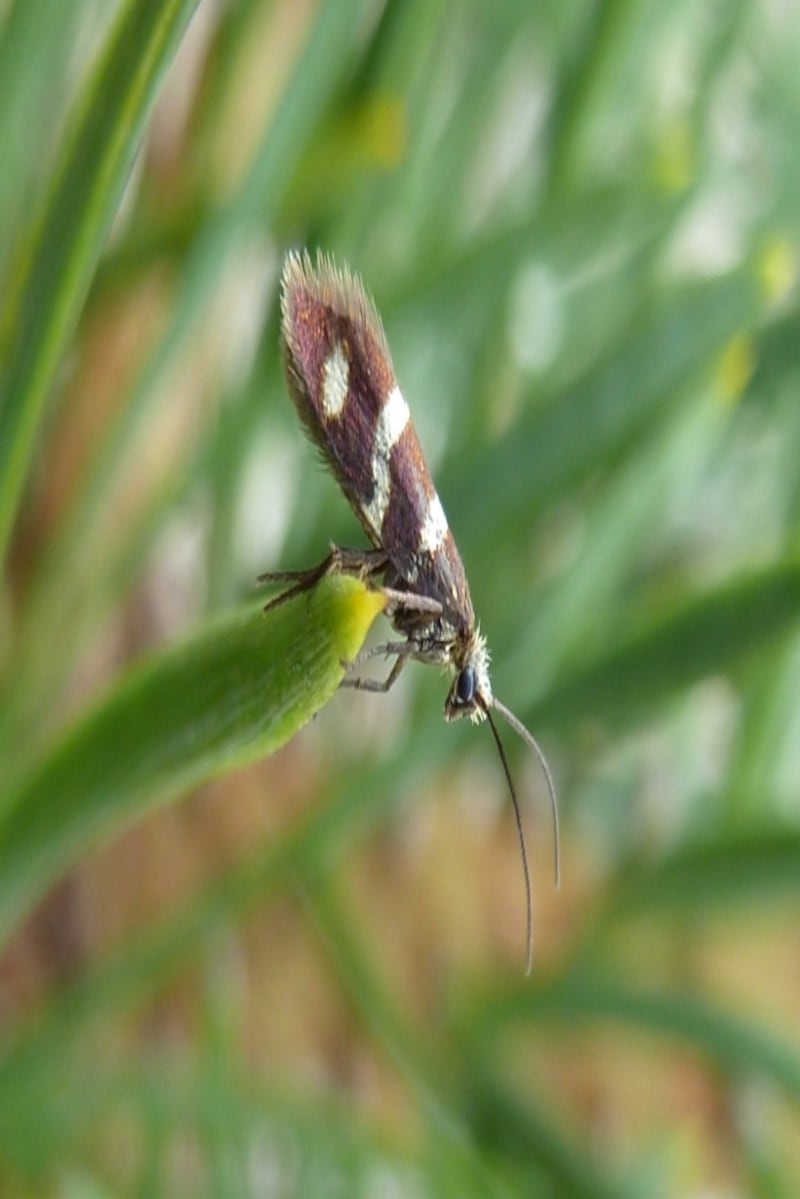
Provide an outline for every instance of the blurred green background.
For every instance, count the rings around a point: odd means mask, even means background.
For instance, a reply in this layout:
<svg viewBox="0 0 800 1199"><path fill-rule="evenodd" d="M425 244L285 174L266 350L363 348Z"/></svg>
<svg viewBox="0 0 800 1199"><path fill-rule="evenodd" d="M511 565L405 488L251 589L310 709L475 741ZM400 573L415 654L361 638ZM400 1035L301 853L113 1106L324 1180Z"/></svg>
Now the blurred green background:
<svg viewBox="0 0 800 1199"><path fill-rule="evenodd" d="M133 1196L795 1196L800 1189L800 683L798 173L800 24L791 2L432 0L70 0L8 0L0 6L0 688L0 1194L70 1197ZM494 689L539 736L557 778L562 808L562 888L553 887L547 794L535 760L506 737L529 837L534 883L534 972L524 979L524 895L512 813L488 730L442 722L446 680L414 666L388 697L338 693L305 731L269 757L244 738L243 674L259 660L251 632L223 693L204 690L226 621L252 611L259 571L313 565L331 542L362 544L357 522L302 435L280 374L276 283L287 246L321 247L362 273L382 312L395 365L454 531L493 656Z"/></svg>

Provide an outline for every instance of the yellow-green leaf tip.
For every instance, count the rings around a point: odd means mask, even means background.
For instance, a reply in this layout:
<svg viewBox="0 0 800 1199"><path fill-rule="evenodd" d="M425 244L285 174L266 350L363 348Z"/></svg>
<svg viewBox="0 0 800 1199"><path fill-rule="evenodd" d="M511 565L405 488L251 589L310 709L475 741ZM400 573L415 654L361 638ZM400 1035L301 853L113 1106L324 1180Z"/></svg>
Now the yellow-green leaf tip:
<svg viewBox="0 0 800 1199"><path fill-rule="evenodd" d="M331 609L337 625L337 634L344 651L341 658L350 662L359 652L374 620L385 609L386 601L383 592L371 588L352 576L338 575L330 579L331 599Z"/></svg>

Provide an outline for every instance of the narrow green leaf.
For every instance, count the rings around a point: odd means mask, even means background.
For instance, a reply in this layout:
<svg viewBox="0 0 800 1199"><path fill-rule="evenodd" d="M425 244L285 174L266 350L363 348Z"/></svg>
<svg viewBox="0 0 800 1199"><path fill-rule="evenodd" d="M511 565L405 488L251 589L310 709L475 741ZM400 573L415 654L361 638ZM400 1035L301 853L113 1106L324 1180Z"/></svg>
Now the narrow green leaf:
<svg viewBox="0 0 800 1199"><path fill-rule="evenodd" d="M3 165L3 184L0 188L0 277L3 287L8 287L9 260L15 251L20 219L40 183L64 110L64 100L74 76L77 38L85 33L87 0L74 0L69 4L52 5L51 0L13 0L4 5L0 19L0 154ZM97 14L93 13L95 31Z"/></svg>
<svg viewBox="0 0 800 1199"><path fill-rule="evenodd" d="M3 559L48 392L84 299L92 273L127 180L146 117L155 98L158 85L199 0L131 0L122 11L95 70L83 92L46 200L21 295L13 300L11 350L0 407L0 555Z"/></svg>
<svg viewBox="0 0 800 1199"><path fill-rule="evenodd" d="M716 672L728 671L757 649L796 629L800 615L800 563L784 562L694 598L634 632L609 651L566 674L529 714L538 727L548 721L560 723L582 717L618 714L632 717L653 703Z"/></svg>
<svg viewBox="0 0 800 1199"><path fill-rule="evenodd" d="M529 1175L538 1167L553 1185L549 1194L569 1196L573 1199L643 1199L643 1192L628 1185L619 1177L612 1177L606 1163L596 1154L591 1155L557 1124L548 1103L521 1099L497 1078L495 1071L473 1054L472 1068L462 1082L462 1092L470 1123L471 1138L481 1144L487 1152L505 1162L513 1159ZM465 1059L473 1048L466 1045L462 1051Z"/></svg>
<svg viewBox="0 0 800 1199"><path fill-rule="evenodd" d="M653 311L646 311L623 341L555 398L542 404L534 392L519 421L490 447L477 450L476 457L453 463L452 477L445 476L442 490L448 501L448 511L457 512L467 533L466 542L485 551L495 547L498 528L502 520L531 520L531 514L552 503L586 478L615 463L626 446L635 445L638 436L671 409L700 371L707 371L728 339L757 320L763 305L752 273L741 272L671 294ZM476 476L481 478L481 488L475 488Z"/></svg>
<svg viewBox="0 0 800 1199"><path fill-rule="evenodd" d="M800 833L792 829L755 832L751 830L730 840L689 847L646 867L632 863L623 863L601 920L606 921L629 917L650 916L659 912L695 915L699 919L734 902L774 903L777 897L797 896L800 891Z"/></svg>
<svg viewBox="0 0 800 1199"><path fill-rule="evenodd" d="M432 1042L421 1035L398 1006L394 992L376 968L357 929L354 917L338 888L331 884L330 874L315 878L309 892L313 915L323 935L337 975L378 1048L386 1055L414 1098L415 1106L424 1116L438 1143L451 1155L449 1166L467 1175L482 1195L487 1193L493 1176L474 1143L464 1136L460 1109L463 1095L452 1084L451 1072ZM466 1194L462 1180L456 1193Z"/></svg>
<svg viewBox="0 0 800 1199"><path fill-rule="evenodd" d="M343 677L343 663L356 655L372 622L385 603L381 594L348 577L333 577L265 615L250 607L210 627L196 638L135 669L40 761L8 800L0 830L0 938L25 906L93 839L136 817L150 804L275 750L292 736L331 696Z"/></svg>
<svg viewBox="0 0 800 1199"><path fill-rule="evenodd" d="M672 494L677 476L700 475L719 440L720 428L727 414L719 403L699 402L693 395L691 405L682 406L671 421L659 423L648 437L641 436L639 450L611 477L588 511L584 551L549 591L536 604L536 619L522 627L516 639L515 653L520 661L535 663L541 691L563 663L585 646L588 652L617 627L620 582L628 578L663 517L664 496ZM530 675L524 681L530 695L532 681Z"/></svg>
<svg viewBox="0 0 800 1199"><path fill-rule="evenodd" d="M399 764L391 759L358 772L316 804L266 846L258 846L193 896L180 910L135 933L52 998L44 1012L0 1043L0 1154L9 1140L14 1141L21 1091L31 1095L34 1109L43 1091L51 1090L53 1071L66 1069L65 1063L87 1028L104 1018L113 1018L162 986L202 953L217 930L228 929L257 902L262 907L279 889L303 880L313 890L318 880L334 871L343 856L385 810Z"/></svg>
<svg viewBox="0 0 800 1199"><path fill-rule="evenodd" d="M566 194L573 185L586 126L599 107L599 91L610 64L619 53L630 21L632 5L629 0L600 0L587 9L587 19L574 61L562 74L561 85L553 103L550 121L550 155L548 185L549 195L556 197Z"/></svg>
<svg viewBox="0 0 800 1199"><path fill-rule="evenodd" d="M13 674L21 679L21 700L14 704L24 723L28 712L33 723L49 689L54 655L63 660L63 674L72 662L72 646L44 642L40 632L65 616L78 627L91 618L84 583L88 560L97 571L98 534L109 511L109 497L137 442L137 434L160 393L158 387L185 347L215 293L224 265L244 241L273 217L311 134L344 69L348 57L345 49L355 40L368 0L328 0L311 26L309 36L270 123L266 127L240 189L225 206L208 213L188 251L172 308L172 322L133 384L95 458L83 474L80 491L38 565L14 648ZM119 545L119 530L115 528L110 540ZM103 548L101 558L108 560L108 550Z"/></svg>
<svg viewBox="0 0 800 1199"><path fill-rule="evenodd" d="M480 1171L486 1186L491 1176L485 1165L499 1152L521 1159L527 1169L540 1168L564 1194L596 1198L634 1194L605 1177L601 1163L586 1156L582 1148L561 1131L545 1113L528 1104L524 1111L509 1099L507 1104L484 1064L465 1045L459 1059L470 1066L453 1074L450 1062L409 1026L389 989L379 977L360 940L355 921L327 878L318 881L313 890L314 912L324 932L337 969L365 1023L415 1095L415 1099L441 1143L454 1142L472 1171ZM478 1146L490 1153L477 1153Z"/></svg>
<svg viewBox="0 0 800 1199"><path fill-rule="evenodd" d="M63 575L71 569L80 575L80 564L85 561L87 547L94 547L93 537L106 512L108 499L124 461L136 443L136 434L159 394L159 386L198 325L217 289L221 273L232 253L243 244L245 238L274 217L287 184L348 60L345 50L351 43L367 5L366 0L327 0L312 24L309 37L270 124L265 128L244 181L231 201L204 221L183 265L179 293L173 302L173 321L139 376L83 482L83 488L41 568L39 584L44 593L43 604L56 602L63 587Z"/></svg>
<svg viewBox="0 0 800 1199"><path fill-rule="evenodd" d="M477 1033L490 1044L495 1035L507 1032L512 1024L524 1024L530 1027L553 1021L574 1028L577 1022L613 1021L622 1024L627 1032L637 1028L685 1042L726 1068L765 1077L781 1088L796 1102L800 1102L800 1048L751 1022L713 1006L702 998L682 992L675 994L637 989L628 985L575 973L535 987L518 987L493 997L479 1009L470 1027L472 1037Z"/></svg>

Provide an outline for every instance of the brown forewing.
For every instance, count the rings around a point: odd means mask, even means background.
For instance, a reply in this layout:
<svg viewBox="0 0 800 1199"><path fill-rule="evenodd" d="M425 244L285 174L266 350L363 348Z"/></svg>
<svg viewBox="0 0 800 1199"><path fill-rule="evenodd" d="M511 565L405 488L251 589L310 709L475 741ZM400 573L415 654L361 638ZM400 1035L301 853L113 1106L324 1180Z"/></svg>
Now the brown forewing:
<svg viewBox="0 0 800 1199"><path fill-rule="evenodd" d="M414 427L409 423L392 451L390 462L391 487L389 504L381 530L381 541L399 575L406 580L413 581L413 590L438 600L442 605L445 613L456 627L471 627L474 619L469 590L462 562L449 529L441 547L432 554L420 549L420 532L436 492Z"/></svg>
<svg viewBox="0 0 800 1199"><path fill-rule="evenodd" d="M305 428L324 457L373 544L380 544L362 512L373 494L372 460L377 416L395 381L380 322L359 284L348 275L340 275L324 262L315 273L308 259L295 259L288 265L284 279L282 349L289 390ZM337 342L349 365L347 396L340 415L332 418L325 414L322 402L324 367Z"/></svg>
<svg viewBox="0 0 800 1199"><path fill-rule="evenodd" d="M412 589L441 601L446 615L457 628L471 628L474 619L469 590L461 560L449 529L440 549L432 553L420 551L420 532L431 502L436 493L413 425L409 423L391 452L389 503L379 536L363 513L374 495L373 458L377 417L396 381L380 318L358 279L319 258L316 270L307 255L289 257L284 273L282 303L282 351L289 390L305 428L328 463L372 544L385 549L399 579ZM322 400L324 368L338 342L349 366L347 396L339 416L326 416Z"/></svg>

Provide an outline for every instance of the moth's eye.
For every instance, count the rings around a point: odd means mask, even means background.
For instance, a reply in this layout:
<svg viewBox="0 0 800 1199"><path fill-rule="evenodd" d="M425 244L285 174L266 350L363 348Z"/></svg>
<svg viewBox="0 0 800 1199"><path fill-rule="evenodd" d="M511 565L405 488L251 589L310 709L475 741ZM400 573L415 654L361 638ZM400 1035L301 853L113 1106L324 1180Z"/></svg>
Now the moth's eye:
<svg viewBox="0 0 800 1199"><path fill-rule="evenodd" d="M471 666L467 666L459 673L456 684L456 697L459 704L466 706L471 704L474 699L476 686L475 669Z"/></svg>

